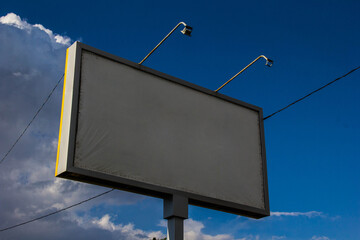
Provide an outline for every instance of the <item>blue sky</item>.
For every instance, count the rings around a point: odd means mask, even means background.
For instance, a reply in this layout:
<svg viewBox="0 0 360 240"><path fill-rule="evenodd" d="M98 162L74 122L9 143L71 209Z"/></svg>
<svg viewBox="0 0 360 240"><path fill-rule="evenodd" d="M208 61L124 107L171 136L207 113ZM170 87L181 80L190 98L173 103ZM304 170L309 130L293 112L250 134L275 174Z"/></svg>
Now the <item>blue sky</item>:
<svg viewBox="0 0 360 240"><path fill-rule="evenodd" d="M30 120L64 71L65 49L76 40L138 63L180 20L194 27L192 38L185 37L177 31L146 61L144 65L210 89L215 89L262 53L275 61L272 68L266 68L261 60L223 89L222 93L264 108L265 116L360 65L359 56L360 28L360 1L278 1L183 1L179 2L161 1L64 1L60 2L38 1L10 1L2 3L0 9L0 61L0 156L3 156ZM351 240L360 238L360 191L359 187L360 109L360 74L359 70L292 107L265 121L265 129L271 216L260 220L255 220L197 207L189 207L189 218L186 222L187 239L309 239L316 240L339 239ZM60 87L7 159L0 166L0 229L72 204L101 192L104 188L53 178L61 98ZM164 236L166 229L162 220L162 200L116 191L71 210L19 228L0 233L0 239L64 239L68 238L87 239L148 239L144 236Z"/></svg>

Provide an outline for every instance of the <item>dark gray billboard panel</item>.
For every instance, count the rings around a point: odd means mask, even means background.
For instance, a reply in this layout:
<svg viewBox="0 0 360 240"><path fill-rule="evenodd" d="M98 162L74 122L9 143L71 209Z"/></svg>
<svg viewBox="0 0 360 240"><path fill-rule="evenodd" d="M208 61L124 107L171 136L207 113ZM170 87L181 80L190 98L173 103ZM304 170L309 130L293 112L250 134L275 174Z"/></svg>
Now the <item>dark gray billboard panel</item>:
<svg viewBox="0 0 360 240"><path fill-rule="evenodd" d="M257 218L269 216L269 209L262 109L257 107L201 87L77 42L67 50L63 99L56 170L56 176L163 198L177 193L188 198L190 204Z"/></svg>

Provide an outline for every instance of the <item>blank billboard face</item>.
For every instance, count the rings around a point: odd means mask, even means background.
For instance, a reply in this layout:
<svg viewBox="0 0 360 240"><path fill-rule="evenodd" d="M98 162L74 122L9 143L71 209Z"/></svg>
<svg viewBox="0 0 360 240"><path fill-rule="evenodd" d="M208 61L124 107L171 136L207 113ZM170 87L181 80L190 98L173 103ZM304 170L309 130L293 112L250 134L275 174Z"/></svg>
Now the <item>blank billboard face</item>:
<svg viewBox="0 0 360 240"><path fill-rule="evenodd" d="M257 218L269 215L262 113L261 108L239 101L109 54L77 42L68 49L60 134L56 175L62 177L112 187L157 197L166 197L172 194L180 194L189 198L189 203L196 205Z"/></svg>

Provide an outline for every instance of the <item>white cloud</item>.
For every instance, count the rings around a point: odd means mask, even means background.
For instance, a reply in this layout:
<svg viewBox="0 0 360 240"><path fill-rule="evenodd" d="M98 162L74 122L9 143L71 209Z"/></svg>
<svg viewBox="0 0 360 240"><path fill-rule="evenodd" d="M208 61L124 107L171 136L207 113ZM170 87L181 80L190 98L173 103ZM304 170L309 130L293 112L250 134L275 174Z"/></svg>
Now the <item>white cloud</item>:
<svg viewBox="0 0 360 240"><path fill-rule="evenodd" d="M111 221L110 216L107 214L102 217L102 218L98 219L96 218L91 221L92 226L96 227L113 232L117 233L123 237L124 239L131 240L148 240L154 238L154 237L158 239L163 238L166 236L160 231L151 231L149 232L138 229L135 228L134 224L130 223L125 225L121 224L115 224L115 223Z"/></svg>
<svg viewBox="0 0 360 240"><path fill-rule="evenodd" d="M314 236L310 239L313 240L329 240L331 239L325 236Z"/></svg>
<svg viewBox="0 0 360 240"><path fill-rule="evenodd" d="M49 36L53 36L53 32L50 30L45 28L43 25L39 24L34 24L33 27L37 28L43 31L49 35Z"/></svg>
<svg viewBox="0 0 360 240"><path fill-rule="evenodd" d="M249 235L243 238L237 239L238 240L260 240L260 236L259 235L253 236L254 235Z"/></svg>
<svg viewBox="0 0 360 240"><path fill-rule="evenodd" d="M57 34L57 35L54 36L56 42L64 45L70 45L71 39L65 36L62 36Z"/></svg>
<svg viewBox="0 0 360 240"><path fill-rule="evenodd" d="M163 227L167 227L167 220L163 220L165 219L161 220L157 226Z"/></svg>
<svg viewBox="0 0 360 240"><path fill-rule="evenodd" d="M222 234L212 235L203 233L203 230L205 227L203 223L190 218L184 221L184 239L187 240L235 240L234 236L230 234ZM255 236L249 235L249 236L242 238L236 240L258 240L260 236ZM158 226L165 227L167 227L167 223L166 220L161 220Z"/></svg>
<svg viewBox="0 0 360 240"><path fill-rule="evenodd" d="M286 236L273 236L272 235L271 240L275 240L286 239Z"/></svg>
<svg viewBox="0 0 360 240"><path fill-rule="evenodd" d="M281 217L282 216L295 216L293 217L301 216L310 217L308 218L317 217L321 217L325 215L321 212L315 211L310 211L308 212L271 212L271 216Z"/></svg>
<svg viewBox="0 0 360 240"><path fill-rule="evenodd" d="M198 221L196 221L190 218L185 221L184 226L184 235L185 240L232 240L235 238L234 237L228 234L223 234L211 235L203 233L202 231L204 228L204 224Z"/></svg>
<svg viewBox="0 0 360 240"><path fill-rule="evenodd" d="M81 217L73 214L71 220L76 223L81 227L88 230L92 228L99 228L111 232L113 236L117 236L117 239L138 240L148 240L154 238L161 239L167 236L160 231L146 231L139 229L135 228L134 224L130 223L126 224L116 224L111 220L111 216L108 214L103 215L101 218L97 218ZM204 233L203 230L205 227L203 223L199 221L194 220L190 218L184 221L184 240L259 240L261 239L259 235L253 235L249 234L244 237L240 238L235 238L233 235L224 233L225 234L219 234L213 235ZM160 220L158 226L166 228L167 226L167 220ZM285 239L285 236L273 236L271 240Z"/></svg>
<svg viewBox="0 0 360 240"><path fill-rule="evenodd" d="M17 15L13 13L9 13L5 16L0 17L0 23L18 28L24 30L25 30L29 33L31 33L34 29L38 29L46 33L50 39L52 41L51 42L63 45L69 46L71 42L70 38L66 36L62 36L58 34L53 35L55 34L51 30L46 28L41 24L30 24L26 21L21 19L20 16Z"/></svg>
<svg viewBox="0 0 360 240"><path fill-rule="evenodd" d="M18 77L22 76L22 73L21 72L16 72L12 74L16 77Z"/></svg>
<svg viewBox="0 0 360 240"><path fill-rule="evenodd" d="M17 28L29 31L31 30L32 26L25 21L21 20L21 18L17 15L13 13L9 13L5 16L0 17L0 23L16 27Z"/></svg>
<svg viewBox="0 0 360 240"><path fill-rule="evenodd" d="M43 25L39 24L34 24L33 27L35 27L47 33L50 38L50 39L54 39L56 43L59 43L65 45L70 45L71 38L64 36L57 35L59 34L54 35L52 31L48 29L46 29Z"/></svg>

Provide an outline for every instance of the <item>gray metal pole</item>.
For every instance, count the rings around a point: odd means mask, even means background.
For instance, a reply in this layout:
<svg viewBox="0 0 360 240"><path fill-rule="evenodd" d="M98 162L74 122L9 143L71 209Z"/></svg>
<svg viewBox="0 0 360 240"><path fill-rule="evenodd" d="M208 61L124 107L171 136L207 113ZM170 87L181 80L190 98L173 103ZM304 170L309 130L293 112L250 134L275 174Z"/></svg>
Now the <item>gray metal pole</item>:
<svg viewBox="0 0 360 240"><path fill-rule="evenodd" d="M178 195L173 195L172 197L165 199L164 200L164 219L168 219L168 240L183 240L184 238L184 219L188 219L188 200L186 197Z"/></svg>

